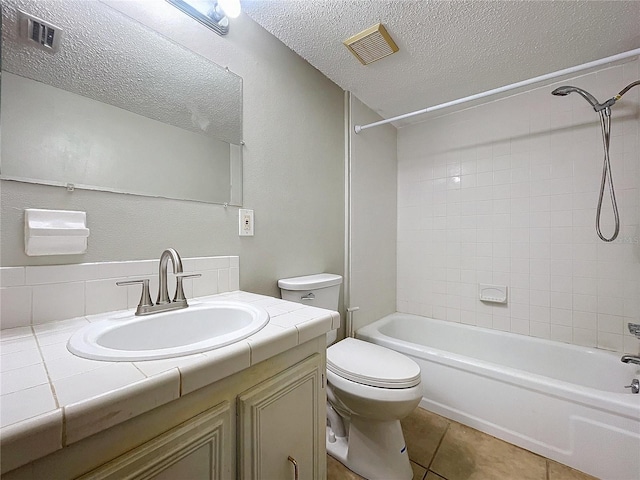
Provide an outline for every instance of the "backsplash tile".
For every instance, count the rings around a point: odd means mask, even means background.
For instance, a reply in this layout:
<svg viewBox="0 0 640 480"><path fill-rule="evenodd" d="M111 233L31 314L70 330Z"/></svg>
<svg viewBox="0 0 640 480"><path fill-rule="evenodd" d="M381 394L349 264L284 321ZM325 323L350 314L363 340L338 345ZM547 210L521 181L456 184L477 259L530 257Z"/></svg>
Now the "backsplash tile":
<svg viewBox="0 0 640 480"><path fill-rule="evenodd" d="M0 287L0 325L2 329L30 325L32 316L32 290L30 286L21 286L19 287Z"/></svg>
<svg viewBox="0 0 640 480"><path fill-rule="evenodd" d="M35 324L45 323L69 318L85 316L85 282L71 282L69 283L56 283L33 286L33 310L32 323Z"/></svg>
<svg viewBox="0 0 640 480"><path fill-rule="evenodd" d="M6 268L0 269L0 287L5 287L20 286L25 284L25 267L8 267Z"/></svg>
<svg viewBox="0 0 640 480"><path fill-rule="evenodd" d="M66 265L15 267L0 267L0 325L2 329L44 324L50 322L106 312L134 308L138 305L142 288L138 285L119 287L114 284L117 280L149 278L152 299L155 303L158 287L158 260L143 260L139 261L112 262ZM184 290L187 298L239 290L239 256L219 257L200 257L183 259L184 272L200 273L202 277L184 280ZM169 291L173 298L175 281L173 275L169 274Z"/></svg>
<svg viewBox="0 0 640 480"><path fill-rule="evenodd" d="M120 310L127 309L128 305L128 301L127 288L117 286L113 280L95 280L87 281L85 285L85 305L86 315L90 315L100 313L111 310Z"/></svg>
<svg viewBox="0 0 640 480"><path fill-rule="evenodd" d="M628 334L626 324L640 322L640 192L640 89L631 90L612 109L611 163L621 222L620 236L612 243L604 243L595 235L595 220L603 157L599 118L580 97L557 98L549 94L554 86L547 86L405 127L398 130L398 208L397 307L399 311L616 351L640 353L640 342ZM564 81L563 84L585 85L597 98L608 98L625 84L637 79L640 61L634 61ZM509 286L509 302L507 307L481 303L477 297L478 282ZM602 224L605 235L612 231L611 205L604 199Z"/></svg>

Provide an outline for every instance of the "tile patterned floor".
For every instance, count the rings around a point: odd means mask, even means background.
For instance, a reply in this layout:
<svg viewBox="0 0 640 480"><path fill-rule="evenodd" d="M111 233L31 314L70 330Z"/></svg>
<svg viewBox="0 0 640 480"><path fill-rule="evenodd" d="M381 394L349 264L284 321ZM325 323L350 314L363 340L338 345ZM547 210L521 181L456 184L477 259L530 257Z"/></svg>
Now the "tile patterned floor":
<svg viewBox="0 0 640 480"><path fill-rule="evenodd" d="M419 408L402 421L403 429L415 480L595 480L593 477L505 442L496 438ZM333 458L328 456L327 480L362 480L362 478L349 470Z"/></svg>

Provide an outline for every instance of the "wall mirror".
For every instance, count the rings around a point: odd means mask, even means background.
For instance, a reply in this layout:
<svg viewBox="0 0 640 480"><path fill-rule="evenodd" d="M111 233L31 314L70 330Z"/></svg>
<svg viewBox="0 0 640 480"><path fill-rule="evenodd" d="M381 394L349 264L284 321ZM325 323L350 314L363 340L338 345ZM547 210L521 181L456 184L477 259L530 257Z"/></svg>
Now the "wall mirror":
<svg viewBox="0 0 640 480"><path fill-rule="evenodd" d="M0 110L2 129L0 179L35 183L222 204L242 205L242 78L230 72L97 0L2 0L2 65Z"/></svg>

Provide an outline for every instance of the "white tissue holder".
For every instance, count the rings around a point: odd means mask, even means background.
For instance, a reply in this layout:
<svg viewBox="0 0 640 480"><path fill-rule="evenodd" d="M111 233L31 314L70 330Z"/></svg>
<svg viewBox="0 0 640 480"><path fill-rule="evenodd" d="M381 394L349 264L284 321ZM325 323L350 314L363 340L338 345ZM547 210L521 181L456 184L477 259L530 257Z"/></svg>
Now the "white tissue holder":
<svg viewBox="0 0 640 480"><path fill-rule="evenodd" d="M57 210L33 209L25 209L25 253L30 256L83 254L87 249L87 241L90 231L86 226L86 212Z"/></svg>

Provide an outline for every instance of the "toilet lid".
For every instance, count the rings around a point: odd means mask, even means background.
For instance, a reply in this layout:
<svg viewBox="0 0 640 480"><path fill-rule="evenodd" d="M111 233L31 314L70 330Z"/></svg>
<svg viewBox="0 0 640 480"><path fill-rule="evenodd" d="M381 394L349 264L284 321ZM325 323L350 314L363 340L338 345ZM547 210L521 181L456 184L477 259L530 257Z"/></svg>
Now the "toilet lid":
<svg viewBox="0 0 640 480"><path fill-rule="evenodd" d="M412 387L420 383L420 368L413 360L399 353L384 347L352 338L347 338L327 348L327 368L335 374L352 381L370 386L386 388L407 388Z"/></svg>

